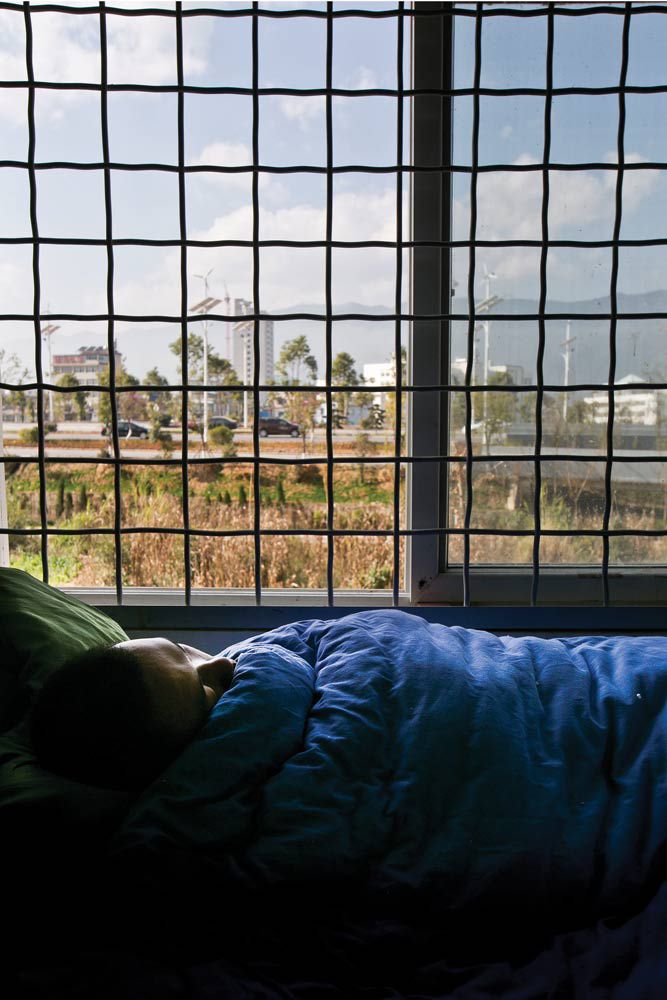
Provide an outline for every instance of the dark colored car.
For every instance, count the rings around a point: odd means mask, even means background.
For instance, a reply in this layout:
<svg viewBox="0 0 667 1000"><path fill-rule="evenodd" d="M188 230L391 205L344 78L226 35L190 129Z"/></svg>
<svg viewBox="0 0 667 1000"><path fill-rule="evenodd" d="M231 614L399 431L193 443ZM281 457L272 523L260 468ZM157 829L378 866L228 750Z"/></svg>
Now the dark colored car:
<svg viewBox="0 0 667 1000"><path fill-rule="evenodd" d="M223 416L214 416L209 419L208 428L210 429L219 426L224 426L232 430L236 429L239 424L231 418ZM195 418L191 418L188 423L189 430L199 432L201 428L201 424L199 420Z"/></svg>
<svg viewBox="0 0 667 1000"><path fill-rule="evenodd" d="M259 436L264 437L271 435L283 435L290 436L295 438L300 436L300 429L298 425L282 418L276 417L271 417L267 418L260 418L259 425Z"/></svg>
<svg viewBox="0 0 667 1000"><path fill-rule="evenodd" d="M118 432L119 438L134 437L147 440L149 432L147 428L132 421L118 420ZM111 435L111 424L102 426L102 436L106 437Z"/></svg>
<svg viewBox="0 0 667 1000"><path fill-rule="evenodd" d="M208 425L209 429L220 426L224 426L232 430L236 429L238 425L236 421L231 418L224 416L215 416L210 418Z"/></svg>

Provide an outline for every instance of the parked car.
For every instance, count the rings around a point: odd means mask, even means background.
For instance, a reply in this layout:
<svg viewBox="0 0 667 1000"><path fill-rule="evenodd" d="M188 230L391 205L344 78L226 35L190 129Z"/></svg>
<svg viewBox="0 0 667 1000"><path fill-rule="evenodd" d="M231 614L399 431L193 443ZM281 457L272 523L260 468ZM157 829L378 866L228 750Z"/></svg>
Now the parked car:
<svg viewBox="0 0 667 1000"><path fill-rule="evenodd" d="M209 429L220 426L224 426L232 430L236 429L238 425L236 421L231 418L224 416L215 416L210 418L208 425Z"/></svg>
<svg viewBox="0 0 667 1000"><path fill-rule="evenodd" d="M214 416L209 419L208 426L209 429L219 426L225 426L232 430L237 428L238 424L231 418L223 416ZM191 418L188 422L189 430L199 432L201 428L201 422L196 418Z"/></svg>
<svg viewBox="0 0 667 1000"><path fill-rule="evenodd" d="M271 435L287 435L295 438L300 436L300 429L298 425L283 418L275 417L260 418L259 425L259 436L264 437Z"/></svg>
<svg viewBox="0 0 667 1000"><path fill-rule="evenodd" d="M148 438L149 432L147 428L132 421L118 420L118 432L119 438L128 437L126 438L134 437L144 439ZM110 424L102 427L102 436L107 437L111 435L112 428Z"/></svg>

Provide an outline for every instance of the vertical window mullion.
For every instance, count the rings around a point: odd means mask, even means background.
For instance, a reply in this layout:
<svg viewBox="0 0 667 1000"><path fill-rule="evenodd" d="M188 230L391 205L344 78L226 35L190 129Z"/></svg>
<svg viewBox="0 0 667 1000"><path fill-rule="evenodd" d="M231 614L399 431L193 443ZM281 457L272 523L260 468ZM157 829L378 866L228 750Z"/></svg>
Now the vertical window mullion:
<svg viewBox="0 0 667 1000"><path fill-rule="evenodd" d="M622 51L618 98L619 108L617 143L617 169L610 285L610 308L608 394L608 413L606 439L605 498L602 541L603 547L602 568L603 606L609 606L609 527L612 504L612 473L613 469L615 400L614 386L616 377L617 347L616 340L617 331L618 301L619 241L622 221L624 165L625 159L625 129L626 109L625 98L629 56L629 37L632 6L629 2L625 4L622 37Z"/></svg>
<svg viewBox="0 0 667 1000"><path fill-rule="evenodd" d="M333 56L333 3L329 0L327 4L326 39L326 153L327 163L326 186L325 309L326 316L325 329L325 352L326 434L327 468L327 604L333 606L334 526L334 473L332 393L332 254L333 222L333 120L332 116Z"/></svg>
<svg viewBox="0 0 667 1000"><path fill-rule="evenodd" d="M26 72L28 84L28 154L29 204L32 244L33 298L33 314L35 345L35 368L37 387L38 460L39 468L39 497L41 528L41 555L43 579L46 584L49 580L48 549L48 516L46 482L44 400L44 383L41 340L41 294L39 230L37 212L37 192L35 162L36 140L35 117L35 83L33 57L33 36L30 5L27 1L23 4L26 39Z"/></svg>
<svg viewBox="0 0 667 1000"><path fill-rule="evenodd" d="M108 320L107 337L109 364L109 389L111 424L114 465L114 532L116 596L118 605L122 604L123 598L121 529L122 508L120 450L118 428L117 398L115 390L116 380L114 278L113 227L108 118L108 63L106 5L100 2L100 76L101 82L100 103L105 209L105 234L107 257L107 278L106 287Z"/></svg>
<svg viewBox="0 0 667 1000"><path fill-rule="evenodd" d="M180 323L182 342L181 358L182 372L182 450L181 461L182 483L182 506L184 537L184 597L186 606L191 603L191 569L190 546L188 417L188 385L189 381L188 360L189 335L188 316L187 245L187 222L185 172L184 73L182 0L176 0L176 43L178 98L177 110L178 132L178 166L181 305Z"/></svg>
<svg viewBox="0 0 667 1000"><path fill-rule="evenodd" d="M466 451L466 502L464 518L463 602L464 606L470 606L470 530L473 500L472 425L472 395L470 390L474 355L474 339L476 320L475 293L477 216L477 188L479 153L480 115L480 92L482 49L482 17L483 3L476 5L475 26L472 141L470 187L469 267L468 274L468 326L465 383L466 390L465 399L466 406L465 427Z"/></svg>
<svg viewBox="0 0 667 1000"><path fill-rule="evenodd" d="M414 317L411 326L410 379L414 387L446 383L449 360L449 322L440 315L449 312L450 250L440 245L450 238L451 226L451 97L441 95L452 88L452 37L453 19L450 6L438 3L438 17L433 17L434 4L418 2L414 5L413 28L413 88L431 93L415 95L411 105L412 113L411 238L416 244L412 252L411 312ZM447 462L409 462L408 469L408 526L420 533L409 536L409 588L411 601L418 602L428 590L445 564L446 544L440 545L438 535L425 533L440 526L442 501L447 489ZM447 399L444 393L414 391L410 408L409 445L411 456L446 454L447 430Z"/></svg>
<svg viewBox="0 0 667 1000"><path fill-rule="evenodd" d="M395 326L395 431L394 479L393 494L393 605L398 607L399 601L400 550L400 489L402 425L402 341L401 333L402 321L403 209L403 119L404 113L403 94L404 3L399 1L397 27L397 88L398 92L396 115L397 136L396 209L396 235L397 249L396 253Z"/></svg>
<svg viewBox="0 0 667 1000"><path fill-rule="evenodd" d="M252 16L252 154L253 159L252 184L253 270L253 362L253 439L254 531L254 556L255 600L257 605L261 605L262 595L261 568L261 522L260 487L261 481L259 425L260 334L260 267L259 234L259 72L258 3L253 1Z"/></svg>
<svg viewBox="0 0 667 1000"><path fill-rule="evenodd" d="M531 592L531 605L536 605L538 596L540 565L542 470L541 456L543 427L544 371L544 359L546 340L547 263L548 258L550 178L549 169L551 145L551 123L553 80L554 26L554 4L550 3L548 9L547 22L546 75L546 92L544 110L544 128L542 170L542 189L541 246L539 278L540 282L538 332L539 338L536 365L537 388L535 408L534 503L534 519L533 562Z"/></svg>

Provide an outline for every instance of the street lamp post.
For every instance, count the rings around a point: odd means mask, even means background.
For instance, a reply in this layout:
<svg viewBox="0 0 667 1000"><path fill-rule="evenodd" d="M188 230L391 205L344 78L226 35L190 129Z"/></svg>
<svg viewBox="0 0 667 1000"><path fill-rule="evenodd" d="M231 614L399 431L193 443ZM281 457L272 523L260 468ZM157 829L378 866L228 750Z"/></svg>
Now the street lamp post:
<svg viewBox="0 0 667 1000"><path fill-rule="evenodd" d="M488 318L484 322L484 332L485 336L484 347L484 386L488 385L489 367L489 354L490 322ZM486 266L484 266L485 280L485 302L490 304L492 300L490 289L490 281L498 276L494 273L487 270ZM483 398L483 419L486 426L487 412L487 393L485 392ZM493 306L487 305L487 312Z"/></svg>
<svg viewBox="0 0 667 1000"><path fill-rule="evenodd" d="M203 399L203 439L204 449L207 445L208 435L208 322L207 314L219 304L222 300L210 297L209 293L208 279L214 269L210 269L205 275L193 275L204 281L205 298L191 308L190 312L202 314L203 318L203 338L204 342L203 363L203 380L204 384Z"/></svg>
<svg viewBox="0 0 667 1000"><path fill-rule="evenodd" d="M499 296L490 294L490 279L498 277L492 272L485 269L486 294L484 299L475 305L475 315L484 312L489 312L503 301ZM482 384L486 386L488 383L489 361L489 346L490 324L489 320L485 320L482 324L484 331L483 380ZM483 423L486 428L487 410L487 392L483 392ZM479 328L480 324L476 324L475 330Z"/></svg>

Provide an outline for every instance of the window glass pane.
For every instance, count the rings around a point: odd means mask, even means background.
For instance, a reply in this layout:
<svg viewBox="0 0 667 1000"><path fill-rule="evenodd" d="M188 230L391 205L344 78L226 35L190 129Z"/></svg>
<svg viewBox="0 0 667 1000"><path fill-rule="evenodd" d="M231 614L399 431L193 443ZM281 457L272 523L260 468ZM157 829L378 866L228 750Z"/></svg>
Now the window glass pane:
<svg viewBox="0 0 667 1000"><path fill-rule="evenodd" d="M35 373L33 309L38 306L43 381L57 387L43 392L47 457L95 460L76 468L75 480L48 466L47 502L93 524L114 525L114 495L112 409L117 418L122 516L122 579L124 587L184 587L184 538L164 531L183 527L184 455L192 530L211 533L190 538L192 586L255 588L255 544L252 535L216 536L215 532L254 531L256 505L264 528L388 527L393 516L397 398L391 387L396 380L396 282L402 312L410 310L410 250L399 247L290 247L286 243L324 242L329 231L340 243L393 242L397 239L397 99L392 95L358 96L357 91L398 88L398 56L409 90L411 17L405 16L403 52L398 53L398 4L389 1L374 17L348 16L333 21L333 85L354 94L331 96L333 136L327 151L325 95L273 94L224 93L253 86L252 5L223 3L183 18L183 78L189 89L182 102L184 176L179 178L179 113L176 21L154 10L130 17L107 10L107 72L111 92L38 89L35 100L37 227L44 240L95 240L100 246L44 242L36 256L30 244L0 244L0 285L4 314L29 318L0 322L2 368L17 384L3 395L6 447L36 457L37 391L21 388ZM393 540L337 538L333 580L327 578L327 537L289 535L262 538L262 588L392 588ZM259 15L257 79L260 88L321 89L326 85L327 20L309 16L327 6L297 3L288 19ZM103 65L98 17L33 8L33 69L38 80L99 85ZM48 543L66 582L115 586L115 538L101 535L85 542L61 535ZM0 239L31 238L30 177L26 167L0 168L0 195L7 208L0 224ZM5 155L24 162L28 152L27 94L13 87L0 95L0 125ZM4 12L2 73L10 80L26 79L24 14ZM102 134L104 106L108 111L112 220L107 219ZM409 241L410 173L401 174L403 240ZM35 573L40 573L40 539L16 542ZM407 454L409 395L401 396L400 454ZM335 460L354 458L327 474L327 419L331 419ZM402 157L410 159L410 102L403 103ZM401 322L404 383L409 377L409 324ZM38 516L39 468L30 466L32 478L31 516ZM355 163L363 169L324 174L328 154L337 168ZM258 497L252 460L266 457ZM109 388L109 343L115 351L115 383ZM396 483L406 524L403 468ZM187 378L183 370L183 320L187 320ZM364 2L333 7L364 15ZM40 295L35 299L33 265L39 260ZM253 137L258 140L259 173L253 173ZM337 393L327 393L328 358ZM111 259L105 242L109 220L114 244ZM255 234L276 246L251 247ZM87 486L86 507L78 508L81 486ZM372 548L378 569L364 565ZM400 573L405 572L405 544L402 539ZM269 2L265 14L283 9Z"/></svg>
<svg viewBox="0 0 667 1000"><path fill-rule="evenodd" d="M631 534L610 539L610 564L655 561L665 548L633 532L664 527L664 389L649 386L665 380L665 258L662 203L665 193L661 169L637 169L635 164L662 160L661 94L627 94L622 189L619 248L611 247L617 222L619 98L617 94L555 94L551 102L548 192L543 177L545 96L535 95L479 95L479 174L455 173L452 182L452 285L449 374L452 384L464 385L469 360L471 386L507 383L512 392L471 392L472 504L467 513L466 393L454 391L448 399L450 464L448 474L448 525L460 531L469 513L471 528L491 531L470 537L470 567L532 564L536 498L535 450L539 440L542 455L540 503L541 528L555 533L541 538L539 559L545 567L599 564L602 557L602 528L608 516L611 527ZM554 15L553 83L556 88L616 88L621 75L623 15L593 9L585 16ZM545 87L547 16L516 18L489 9L482 21L482 87ZM632 17L628 83L665 84L656 39L667 24L660 15ZM474 86L475 17L455 16L455 87ZM453 162L472 165L474 97L460 94L453 99ZM610 374L615 384L611 496L606 495ZM460 565L464 556L463 535L453 535L446 546L450 563ZM541 378L546 387L539 402L541 434L537 430L538 394L520 389ZM475 267L473 331L470 346L469 283L471 265ZM475 187L475 253L468 245ZM540 246L546 220L550 244L545 258ZM506 164L537 167L526 171L495 170ZM491 533L527 529L524 537Z"/></svg>

